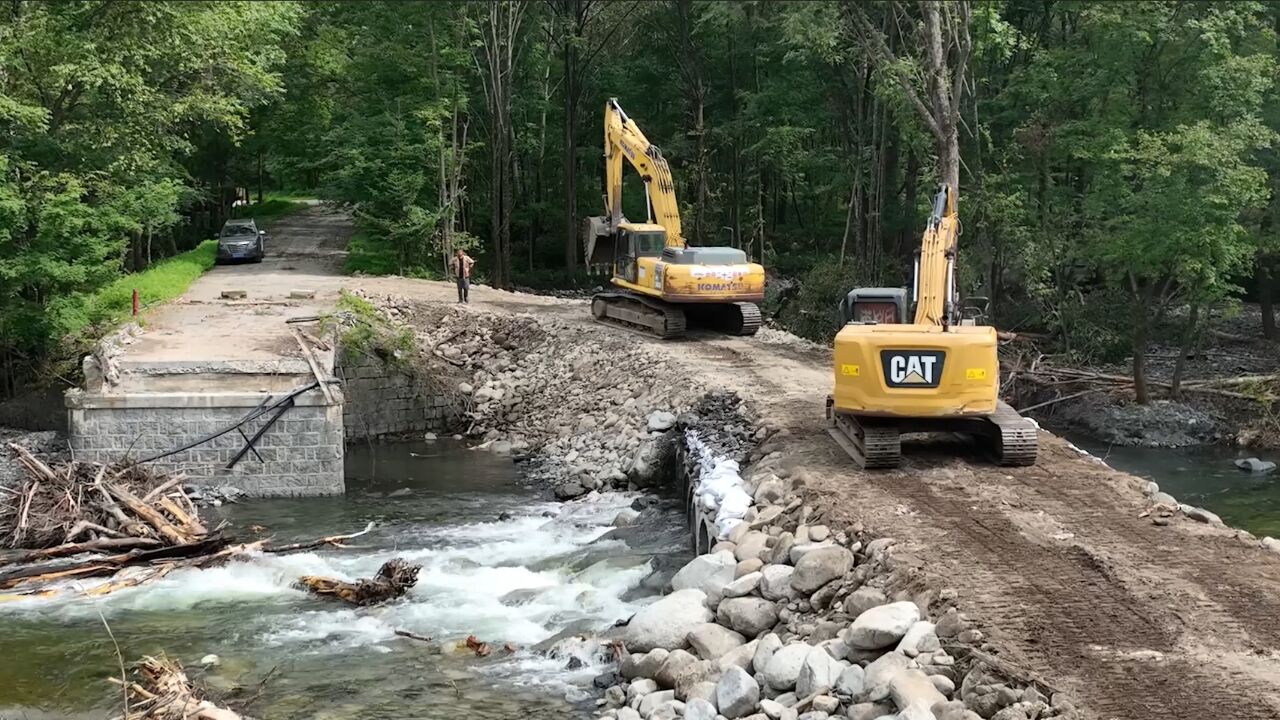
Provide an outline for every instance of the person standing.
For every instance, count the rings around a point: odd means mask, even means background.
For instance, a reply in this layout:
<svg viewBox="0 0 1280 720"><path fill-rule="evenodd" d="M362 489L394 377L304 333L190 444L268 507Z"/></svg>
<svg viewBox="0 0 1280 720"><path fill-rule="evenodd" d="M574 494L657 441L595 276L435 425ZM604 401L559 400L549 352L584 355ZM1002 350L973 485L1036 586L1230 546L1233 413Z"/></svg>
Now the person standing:
<svg viewBox="0 0 1280 720"><path fill-rule="evenodd" d="M469 303L469 281L471 269L475 262L460 247L456 252L451 264L451 269L456 279L459 303Z"/></svg>

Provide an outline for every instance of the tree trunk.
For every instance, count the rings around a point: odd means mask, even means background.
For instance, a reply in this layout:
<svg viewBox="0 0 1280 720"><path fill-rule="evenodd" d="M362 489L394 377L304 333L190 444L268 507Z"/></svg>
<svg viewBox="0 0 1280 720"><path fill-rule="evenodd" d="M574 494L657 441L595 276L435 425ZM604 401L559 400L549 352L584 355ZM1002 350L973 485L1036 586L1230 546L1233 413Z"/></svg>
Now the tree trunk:
<svg viewBox="0 0 1280 720"><path fill-rule="evenodd" d="M262 205L264 198L264 181L263 158L263 152L260 143L257 152L257 201L258 205Z"/></svg>
<svg viewBox="0 0 1280 720"><path fill-rule="evenodd" d="M1197 302L1190 305L1188 316L1188 320L1183 332L1175 365L1170 382L1170 398L1176 400L1181 399L1181 384L1184 376L1187 356L1194 351L1194 343L1197 335L1196 330L1199 324L1200 304Z"/></svg>
<svg viewBox="0 0 1280 720"><path fill-rule="evenodd" d="M1274 293L1275 269L1266 257L1260 257L1257 262L1256 274L1261 315L1263 337L1269 340L1280 339L1280 333L1278 333L1274 305Z"/></svg>
<svg viewBox="0 0 1280 720"><path fill-rule="evenodd" d="M1151 293L1144 291L1133 292L1134 304L1133 315L1132 350L1133 358L1132 363L1135 398L1135 402L1141 405L1146 405L1150 401L1146 373L1146 361L1145 354L1147 347L1148 325L1149 321L1148 314ZM1133 279L1134 289L1139 290Z"/></svg>
<svg viewBox="0 0 1280 720"><path fill-rule="evenodd" d="M578 237L577 226L576 191L576 163L577 147L576 143L577 121L577 52L575 40L564 44L563 55L564 74L563 139L563 194L565 223L564 230L564 245L565 267L571 271L576 270Z"/></svg>

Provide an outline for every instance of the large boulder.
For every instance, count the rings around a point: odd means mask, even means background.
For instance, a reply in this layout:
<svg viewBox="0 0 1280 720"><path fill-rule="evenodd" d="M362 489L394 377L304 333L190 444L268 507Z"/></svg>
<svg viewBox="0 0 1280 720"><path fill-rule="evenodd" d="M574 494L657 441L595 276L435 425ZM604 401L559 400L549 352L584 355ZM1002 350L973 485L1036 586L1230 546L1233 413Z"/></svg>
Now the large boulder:
<svg viewBox="0 0 1280 720"><path fill-rule="evenodd" d="M782 691L789 691L795 687L807 656L813 648L805 643L791 643L775 651L762 671L767 685L775 690Z"/></svg>
<svg viewBox="0 0 1280 720"><path fill-rule="evenodd" d="M717 714L717 707L705 699L696 698L689 701L685 704L684 717L687 720L716 720Z"/></svg>
<svg viewBox="0 0 1280 720"><path fill-rule="evenodd" d="M864 687L861 695L854 699L878 702L889 697L891 680L898 674L910 666L911 660L901 653L891 652L883 655L866 666L864 670Z"/></svg>
<svg viewBox="0 0 1280 720"><path fill-rule="evenodd" d="M825 693L834 688L844 668L842 664L833 658L825 649L818 647L813 647L806 656L797 679L796 688L797 696L806 697L816 693Z"/></svg>
<svg viewBox="0 0 1280 720"><path fill-rule="evenodd" d="M727 626L749 638L754 638L774 627L777 622L777 613L773 602L757 597L741 597L722 600L717 608L716 619L721 625Z"/></svg>
<svg viewBox="0 0 1280 720"><path fill-rule="evenodd" d="M1247 472L1258 473L1267 473L1276 470L1276 463L1253 457L1234 460L1236 467Z"/></svg>
<svg viewBox="0 0 1280 720"><path fill-rule="evenodd" d="M763 576L761 572L757 571L740 576L723 588L723 597L739 597L750 595L759 585Z"/></svg>
<svg viewBox="0 0 1280 720"><path fill-rule="evenodd" d="M925 652L931 652L941 649L940 641L935 631L936 627L933 623L922 620L912 624L895 649L911 658Z"/></svg>
<svg viewBox="0 0 1280 720"><path fill-rule="evenodd" d="M768 633L758 640L752 662L753 666L757 672L763 672L775 653L783 647L780 637L775 633Z"/></svg>
<svg viewBox="0 0 1280 720"><path fill-rule="evenodd" d="M865 684L865 670L859 665L849 665L844 668L837 680L834 689L838 694L849 697L856 697L862 694Z"/></svg>
<svg viewBox="0 0 1280 720"><path fill-rule="evenodd" d="M732 649L722 655L715 663L718 668L722 670L732 666L737 666L749 671L753 671L754 667L753 663L759 641L753 640L741 646Z"/></svg>
<svg viewBox="0 0 1280 720"><path fill-rule="evenodd" d="M634 615L627 627L623 638L628 648L638 652L645 652L657 648L674 649L687 647L687 634L696 627L713 620L713 615L706 605L706 593L698 589L686 589L676 591L641 609Z"/></svg>
<svg viewBox="0 0 1280 720"><path fill-rule="evenodd" d="M906 669L893 676L889 684L891 697L903 716L914 713L924 717L932 717L931 708L936 704L948 702L946 698L934 685L923 672L915 669Z"/></svg>
<svg viewBox="0 0 1280 720"><path fill-rule="evenodd" d="M882 590L874 587L863 586L848 595L844 601L844 611L850 617L856 618L867 610L888 603L888 599Z"/></svg>
<svg viewBox="0 0 1280 720"><path fill-rule="evenodd" d="M791 580L792 587L803 595L809 595L833 580L843 577L853 565L853 556L847 549L835 545L816 549L803 555L796 564Z"/></svg>
<svg viewBox="0 0 1280 720"><path fill-rule="evenodd" d="M661 689L675 689L677 676L688 666L696 662L698 658L688 651L681 649L676 649L671 651L667 658L656 672L655 679Z"/></svg>
<svg viewBox="0 0 1280 720"><path fill-rule="evenodd" d="M688 642L700 658L707 660L716 660L730 651L745 644L746 640L741 634L715 623L706 623L696 627L688 633Z"/></svg>
<svg viewBox="0 0 1280 720"><path fill-rule="evenodd" d="M675 694L673 690L665 690L651 693L644 696L639 705L638 710L643 717L648 718L656 711L658 707L664 704L675 700Z"/></svg>
<svg viewBox="0 0 1280 720"><path fill-rule="evenodd" d="M669 651L663 648L658 648L646 653L633 653L624 660L620 669L620 673L625 679L632 680L639 678L654 678L658 670L668 657Z"/></svg>
<svg viewBox="0 0 1280 720"><path fill-rule="evenodd" d="M752 531L744 536L735 549L735 556L740 561L756 558L764 559L768 551L768 543L771 537L764 532Z"/></svg>
<svg viewBox="0 0 1280 720"><path fill-rule="evenodd" d="M912 626L921 619L918 606L912 601L901 601L869 609L858 616L850 627L847 637L848 644L853 648L873 650L883 648L900 641Z"/></svg>
<svg viewBox="0 0 1280 720"><path fill-rule="evenodd" d="M674 590L696 589L706 593L712 605L718 602L725 586L733 581L737 562L732 552L722 551L712 554L707 554L696 557L679 570L672 579L671 583Z"/></svg>
<svg viewBox="0 0 1280 720"><path fill-rule="evenodd" d="M791 579L796 569L787 565L771 564L763 567L761 571L761 578L759 587L761 595L767 599L775 601L796 597L797 593L792 588Z"/></svg>
<svg viewBox="0 0 1280 720"><path fill-rule="evenodd" d="M747 716L755 710L760 698L760 686L751 675L741 668L731 667L724 672L716 687L716 704L720 714L731 720Z"/></svg>
<svg viewBox="0 0 1280 720"><path fill-rule="evenodd" d="M794 565L798 564L801 559L806 555L812 552L834 546L834 543L828 542L817 543L804 541L803 543L798 537L789 552L789 561Z"/></svg>

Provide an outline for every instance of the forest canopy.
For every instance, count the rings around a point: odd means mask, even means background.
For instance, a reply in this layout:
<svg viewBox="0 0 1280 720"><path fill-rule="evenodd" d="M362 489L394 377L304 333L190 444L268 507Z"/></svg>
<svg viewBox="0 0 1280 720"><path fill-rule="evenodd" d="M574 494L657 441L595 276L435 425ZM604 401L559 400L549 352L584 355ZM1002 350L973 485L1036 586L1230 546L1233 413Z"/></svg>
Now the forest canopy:
<svg viewBox="0 0 1280 720"><path fill-rule="evenodd" d="M1280 7L1266 2L1000 0L965 2L506 0L498 2L13 2L0 11L0 346L6 365L33 362L64 334L73 298L168 255L192 248L223 215L236 187L300 190L347 205L359 225L351 270L437 276L452 248L467 247L490 282L503 287L596 284L582 274L579 222L601 211L601 112L614 96L672 164L686 233L697 244L734 243L767 266L777 320L809 338L828 339L835 330L835 300L854 286L903 284L938 182L956 184L963 230L960 263L963 293L989 298L999 327L1044 333L1080 362L1139 357L1156 328L1196 322L1231 298L1262 301L1265 334L1276 337L1270 304L1280 252L1276 234L1277 26ZM641 182L630 173L624 204L629 217L646 215Z"/></svg>

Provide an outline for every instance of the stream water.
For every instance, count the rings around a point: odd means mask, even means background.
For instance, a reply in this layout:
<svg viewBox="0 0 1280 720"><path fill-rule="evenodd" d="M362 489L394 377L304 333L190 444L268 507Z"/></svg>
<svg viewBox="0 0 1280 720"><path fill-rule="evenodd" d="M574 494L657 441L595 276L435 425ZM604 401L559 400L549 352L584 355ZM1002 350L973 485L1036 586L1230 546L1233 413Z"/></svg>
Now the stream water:
<svg viewBox="0 0 1280 720"><path fill-rule="evenodd" d="M163 651L184 661L196 681L215 691L254 694L263 677L272 676L248 713L271 719L546 718L585 716L596 696L588 691L599 666L568 670L566 659L548 659L529 647L573 628L606 625L631 614L646 599L632 599L656 558L685 554L688 541L680 511L672 510L663 531L639 534L628 543L605 537L616 514L633 500L624 493L567 505L543 501L518 484L511 460L442 443L352 446L347 454L348 494L332 498L263 500L206 511L206 518L228 520L242 537L256 524L281 543L362 529L371 520L376 530L352 542L352 548L265 556L215 569L178 571L158 581L93 600L27 600L0 605L0 719L99 718L119 709L119 690L105 679L120 672L106 620L126 660ZM320 575L350 579L373 575L382 562L398 555L423 565L418 584L406 598L380 607L356 609L305 594L291 585L299 575ZM452 646L471 634L492 645L493 653L484 659ZM442 640L443 648L394 635L397 628ZM220 664L204 669L196 663L206 654L217 654ZM519 648L509 655L505 642Z"/></svg>
<svg viewBox="0 0 1280 720"><path fill-rule="evenodd" d="M1181 502L1205 508L1217 514L1230 526L1245 529L1259 536L1280 537L1280 472L1257 474L1242 472L1234 466L1234 459L1255 456L1272 459L1277 458L1255 452L1215 446L1174 449L1115 446L1064 433L1073 443L1101 459L1113 468L1158 482L1162 490L1172 495Z"/></svg>

